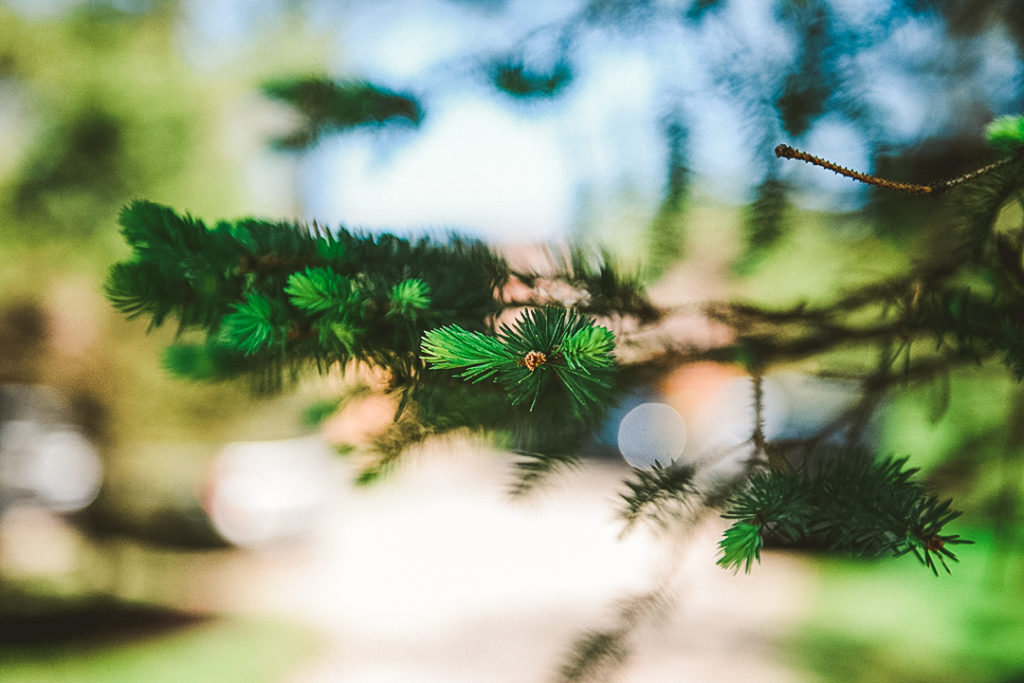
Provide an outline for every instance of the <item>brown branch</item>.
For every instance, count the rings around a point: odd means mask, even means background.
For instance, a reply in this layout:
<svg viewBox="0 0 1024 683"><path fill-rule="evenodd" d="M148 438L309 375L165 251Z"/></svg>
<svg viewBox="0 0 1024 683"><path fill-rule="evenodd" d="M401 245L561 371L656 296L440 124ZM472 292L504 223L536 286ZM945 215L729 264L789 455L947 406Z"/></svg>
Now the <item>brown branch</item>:
<svg viewBox="0 0 1024 683"><path fill-rule="evenodd" d="M777 157L782 158L800 160L863 183L912 194L925 194L937 196L1019 159L1024 153L1024 146L1013 155L952 179L936 182L929 185L919 185L889 180L850 169L784 144L779 144L774 150Z"/></svg>

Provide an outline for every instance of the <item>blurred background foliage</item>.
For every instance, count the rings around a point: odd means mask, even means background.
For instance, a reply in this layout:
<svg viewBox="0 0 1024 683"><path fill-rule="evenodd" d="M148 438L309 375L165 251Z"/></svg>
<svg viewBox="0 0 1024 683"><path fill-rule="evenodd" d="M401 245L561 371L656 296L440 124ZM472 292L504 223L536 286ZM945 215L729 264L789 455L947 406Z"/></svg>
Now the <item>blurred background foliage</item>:
<svg viewBox="0 0 1024 683"><path fill-rule="evenodd" d="M618 185L580 185L572 238L605 242L626 262L640 264L652 292L671 292L669 299L739 297L779 306L828 299L854 286L942 252L945 206L837 182L819 171L776 162L770 151L782 140L882 176L921 184L956 175L996 159L981 133L994 116L1020 113L1024 94L1024 6L1011 0L893 2L681 0L589 0L571 3L500 45L473 48L419 78L380 83L359 68L365 61L330 30L366 5L293 0L256 3L233 40L200 31L195 1L69 1L0 3L0 251L0 384L50 385L69 398L69 416L97 445L106 475L97 501L74 518L100 551L87 555L95 570L56 582L0 578L0 619L17 624L51 610L89 615L120 593L117 565L129 545L211 547L223 545L199 507L199 490L216 444L233 439L295 436L308 430L301 416L326 400L316 387L270 401L251 397L241 386L180 383L162 371L160 351L172 337L120 319L102 297L107 269L128 252L116 230L116 215L129 200L142 197L208 217L268 214L311 219L308 183L324 171L316 162L332 134L349 134L364 123L400 119L410 136L432 116L434 101L449 90L480 92L523 116L544 119L596 75L592 60L607 44L658 63L649 120L660 149L654 175L621 173ZM940 588L915 567L820 562L820 606L803 636L790 643L814 672L857 661L839 677L852 680L1012 679L1024 672L1023 516L1024 394L999 366L958 369L943 383L899 393L882 415L880 451L909 455L942 494L955 496L976 545ZM71 678L116 670L138 654L111 648L108 664L78 660L62 648L96 624L85 617L82 631L64 634L44 646L0 643L0 667L19 660L22 680L45 680L41 663L66 656ZM300 637L268 639L263 624L196 629L208 648L301 658ZM498 22L532 4L505 0L451 0L430 5L445 17ZM330 73L360 87L318 94L352 105L352 118L332 120L296 87L305 76ZM709 274L715 286L688 294L688 273ZM250 677L232 664L209 676L223 681ZM190 651L169 641L158 646L170 662ZM149 594L142 599L166 606L174 596ZM258 673L270 681L280 662Z"/></svg>

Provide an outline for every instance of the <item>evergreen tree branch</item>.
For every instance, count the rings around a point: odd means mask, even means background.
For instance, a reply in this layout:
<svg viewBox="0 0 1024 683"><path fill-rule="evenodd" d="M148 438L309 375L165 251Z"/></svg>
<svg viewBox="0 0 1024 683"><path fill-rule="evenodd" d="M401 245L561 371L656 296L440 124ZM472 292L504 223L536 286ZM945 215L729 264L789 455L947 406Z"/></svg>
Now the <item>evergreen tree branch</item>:
<svg viewBox="0 0 1024 683"><path fill-rule="evenodd" d="M626 523L623 534L627 532L641 520L647 520L662 528L666 527L671 520L679 517L681 510L699 503L699 495L693 481L695 468L691 466L674 465L668 468L656 463L650 470L634 468L633 479L625 481L628 491L620 495L625 505L621 515Z"/></svg>
<svg viewBox="0 0 1024 683"><path fill-rule="evenodd" d="M958 560L948 546L966 543L959 535L942 533L945 526L961 513L949 510L951 501L940 501L912 479L917 470L905 468L907 458L875 460L863 452L846 451L832 461L828 467L815 474L805 468L789 471L774 470L753 475L746 488L731 496L723 518L737 520L720 543L722 554L718 564L735 571L742 566L747 570L757 561L765 541L772 540L786 544L799 544L864 557L913 553L927 567L937 574L937 561L949 573L946 559Z"/></svg>

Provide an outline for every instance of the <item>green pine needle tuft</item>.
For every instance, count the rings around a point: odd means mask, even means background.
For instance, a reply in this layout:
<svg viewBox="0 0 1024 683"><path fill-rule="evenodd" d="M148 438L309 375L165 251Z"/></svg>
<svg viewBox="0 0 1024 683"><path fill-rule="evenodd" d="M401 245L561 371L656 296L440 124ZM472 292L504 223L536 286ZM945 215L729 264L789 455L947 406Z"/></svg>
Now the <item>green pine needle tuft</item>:
<svg viewBox="0 0 1024 683"><path fill-rule="evenodd" d="M422 105L413 95L394 91L361 81L337 81L322 77L284 77L263 83L262 91L269 97L291 105L303 121L297 129L274 140L272 144L281 150L301 150L309 148L326 134L342 132L365 126L378 126L397 122L418 125L423 116Z"/></svg>
<svg viewBox="0 0 1024 683"><path fill-rule="evenodd" d="M606 328L598 326L588 326L569 335L559 344L558 351L565 358L568 368L575 372L589 373L591 368L609 367L613 364L614 334Z"/></svg>
<svg viewBox="0 0 1024 683"><path fill-rule="evenodd" d="M228 346L237 349L245 355L250 356L283 341L279 332L281 324L281 317L270 300L258 293L250 293L243 303L234 305L234 311L225 317L220 339Z"/></svg>
<svg viewBox="0 0 1024 683"><path fill-rule="evenodd" d="M353 283L347 278L327 268L306 268L304 272L293 273L288 279L285 291L291 303L298 308L314 313L343 310L350 300L354 289Z"/></svg>
<svg viewBox="0 0 1024 683"><path fill-rule="evenodd" d="M510 326L503 326L496 337L467 331L457 326L448 326L427 332L422 343L423 359L435 368L461 370L458 376L471 381L493 378L506 387L512 405L527 405L532 412L550 380L554 379L568 394L577 408L583 410L611 403L614 336L610 330L595 324L587 317L573 310L551 306L527 311Z"/></svg>
<svg viewBox="0 0 1024 683"><path fill-rule="evenodd" d="M1007 152L1012 151L1024 144L1024 116L1002 116L995 119L986 126L985 133L987 142L994 147Z"/></svg>
<svg viewBox="0 0 1024 683"><path fill-rule="evenodd" d="M421 348L424 360L437 369L462 370L457 376L475 382L494 376L503 370L508 370L516 365L517 361L514 355L506 349L499 339L477 332L469 332L456 325L450 325L427 332L424 336Z"/></svg>
<svg viewBox="0 0 1024 683"><path fill-rule="evenodd" d="M722 554L717 564L736 573L741 567L748 574L753 564L760 561L760 552L764 544L760 526L746 522L738 522L726 530L724 537L719 544Z"/></svg>
<svg viewBox="0 0 1024 683"><path fill-rule="evenodd" d="M431 303L429 286L422 279L415 278L405 280L397 284L392 288L389 299L391 312L408 317L415 317L418 312L428 309Z"/></svg>

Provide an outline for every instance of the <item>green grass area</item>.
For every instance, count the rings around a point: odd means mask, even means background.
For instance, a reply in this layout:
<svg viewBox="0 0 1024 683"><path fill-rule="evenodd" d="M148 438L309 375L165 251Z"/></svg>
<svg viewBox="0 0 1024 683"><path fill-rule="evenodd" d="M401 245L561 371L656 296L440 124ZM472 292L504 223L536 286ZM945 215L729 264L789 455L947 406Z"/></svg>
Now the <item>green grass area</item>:
<svg viewBox="0 0 1024 683"><path fill-rule="evenodd" d="M952 575L933 576L912 559L882 560L876 563L829 561L824 563L813 616L789 643L808 670L824 681L872 682L1024 681L1024 585L1021 558L998 554L992 533L973 529L964 535L976 541L975 545L956 548L962 562L952 565Z"/></svg>
<svg viewBox="0 0 1024 683"><path fill-rule="evenodd" d="M318 638L305 628L281 621L250 618L226 618L207 621L138 639L92 645L70 642L52 645L0 647L0 678L7 683L115 683L204 681L257 683L279 681L317 651L319 645Z"/></svg>

